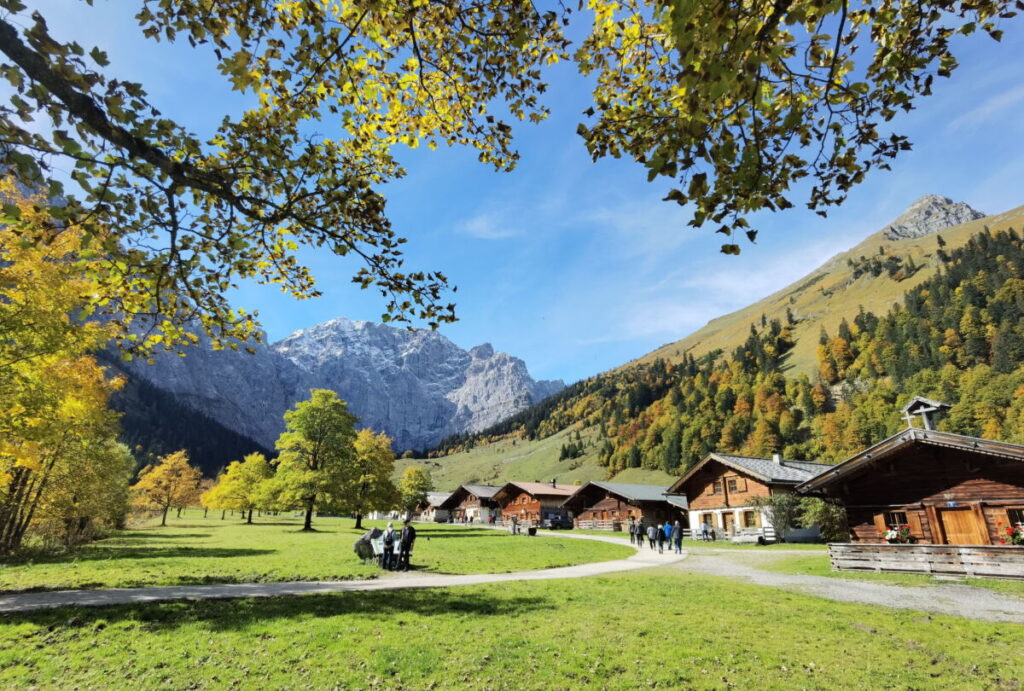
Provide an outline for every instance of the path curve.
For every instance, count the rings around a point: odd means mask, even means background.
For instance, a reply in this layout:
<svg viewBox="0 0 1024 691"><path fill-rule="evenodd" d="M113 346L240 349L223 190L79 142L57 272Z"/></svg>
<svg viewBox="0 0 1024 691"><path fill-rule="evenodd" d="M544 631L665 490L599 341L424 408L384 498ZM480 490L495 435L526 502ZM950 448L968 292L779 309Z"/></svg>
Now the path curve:
<svg viewBox="0 0 1024 691"><path fill-rule="evenodd" d="M33 593L15 593L0 595L0 613L19 613L66 606L86 606L93 607L181 600L232 599L362 591L463 586L502 582L580 578L673 564L684 559L687 555L661 554L644 548L626 559L536 570L494 574L470 574L462 575L399 573L372 580L281 582L275 583L221 584L53 591ZM541 536L593 540L629 546L627 539L542 531Z"/></svg>
<svg viewBox="0 0 1024 691"><path fill-rule="evenodd" d="M983 588L964 585L938 585L902 586L855 579L781 573L763 570L739 561L744 556L732 551L732 559L710 551L693 550L684 564L675 567L689 572L737 578L758 585L780 588L834 600L920 611L933 614L953 615L971 619L996 622L1024 623L1024 600ZM713 550L720 553L727 550Z"/></svg>

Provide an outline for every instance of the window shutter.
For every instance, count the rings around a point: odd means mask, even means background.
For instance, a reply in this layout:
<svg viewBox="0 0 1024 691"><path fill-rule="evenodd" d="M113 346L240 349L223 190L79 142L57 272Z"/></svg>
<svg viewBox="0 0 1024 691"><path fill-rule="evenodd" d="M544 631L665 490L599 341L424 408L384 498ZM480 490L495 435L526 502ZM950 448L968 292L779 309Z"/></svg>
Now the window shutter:
<svg viewBox="0 0 1024 691"><path fill-rule="evenodd" d="M874 514L874 522L876 529L879 533L879 537L883 536L888 529L888 527L885 521L885 517L884 513Z"/></svg>
<svg viewBox="0 0 1024 691"><path fill-rule="evenodd" d="M907 518L907 523L912 537L919 539L924 539L924 533L918 511L914 510L909 510L906 512Z"/></svg>

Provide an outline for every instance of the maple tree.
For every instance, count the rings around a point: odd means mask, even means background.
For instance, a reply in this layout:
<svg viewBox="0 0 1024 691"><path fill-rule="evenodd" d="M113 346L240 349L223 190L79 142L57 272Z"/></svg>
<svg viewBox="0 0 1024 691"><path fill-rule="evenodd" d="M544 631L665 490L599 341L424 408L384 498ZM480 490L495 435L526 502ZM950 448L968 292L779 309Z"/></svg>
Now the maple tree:
<svg viewBox="0 0 1024 691"><path fill-rule="evenodd" d="M161 512L161 526L165 526L167 515L170 509L188 506L199 499L202 476L201 472L189 464L188 453L182 449L159 458L156 464L143 468L136 483L132 488L134 506L144 510L155 510Z"/></svg>
<svg viewBox="0 0 1024 691"><path fill-rule="evenodd" d="M401 508L406 516L410 516L415 509L427 499L427 494L434 489L432 479L428 470L417 466L410 466L404 470L399 483L399 488L401 499Z"/></svg>
<svg viewBox="0 0 1024 691"><path fill-rule="evenodd" d="M356 419L348 410L347 405L334 391L313 388L309 399L299 402L285 414L286 431L281 434L276 443L279 453L274 476L262 491L275 497L275 504L285 509L300 508L305 512L303 531L312 531L312 515L317 506L343 501L360 475L356 461L354 424Z"/></svg>
<svg viewBox="0 0 1024 691"><path fill-rule="evenodd" d="M273 476L273 469L264 455L260 453L253 453L246 456L243 460L231 462L212 489L205 496L204 503L210 507L241 511L247 522L251 525L254 509L262 507L259 498L260 485Z"/></svg>
<svg viewBox="0 0 1024 691"><path fill-rule="evenodd" d="M394 469L395 454L392 448L392 440L383 432L375 434L371 429L362 429L357 433L354 443L356 470L351 485L343 494L345 500L342 508L347 512L353 513L356 518L355 529L362 529L362 516L365 511L390 509L397 503L398 495L396 488L391 479Z"/></svg>
<svg viewBox="0 0 1024 691"><path fill-rule="evenodd" d="M124 448L116 443L118 416L107 407L109 395L122 384L120 379L110 378L89 353L102 346L109 337L108 327L87 317L83 308L96 285L84 273L80 254L81 234L74 229L62 229L54 224L39 196L25 195L9 176L0 180L0 197L8 209L16 209L20 223L0 226L0 552L17 551L28 533L48 542L71 544L118 523L126 508L124 490L134 465Z"/></svg>

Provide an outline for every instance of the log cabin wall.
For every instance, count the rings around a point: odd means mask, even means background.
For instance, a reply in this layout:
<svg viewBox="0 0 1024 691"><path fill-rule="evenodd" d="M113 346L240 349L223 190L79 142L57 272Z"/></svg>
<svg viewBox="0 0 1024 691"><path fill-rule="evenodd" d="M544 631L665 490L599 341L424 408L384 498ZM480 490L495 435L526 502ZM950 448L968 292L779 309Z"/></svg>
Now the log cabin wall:
<svg viewBox="0 0 1024 691"><path fill-rule="evenodd" d="M979 542L998 543L1001 529L1005 529L1015 511L1024 511L1024 465L1021 461L971 452L966 450L918 444L880 459L858 475L838 483L829 493L843 500L846 505L852 541L882 542L881 528L888 522L885 517L899 511L905 513L912 534L919 542L941 544L951 542L943 525L943 513L963 511L962 520L970 518L977 527Z"/></svg>
<svg viewBox="0 0 1024 691"><path fill-rule="evenodd" d="M691 513L709 509L737 508L750 505L754 497L767 497L771 495L771 488L759 481L717 461L711 460L687 481L682 491L688 498L689 509ZM734 492L729 490L730 479L736 480Z"/></svg>
<svg viewBox="0 0 1024 691"><path fill-rule="evenodd" d="M580 512L575 518L586 521L593 520L626 520L630 517L640 518L644 515L641 508L620 500L609 495Z"/></svg>

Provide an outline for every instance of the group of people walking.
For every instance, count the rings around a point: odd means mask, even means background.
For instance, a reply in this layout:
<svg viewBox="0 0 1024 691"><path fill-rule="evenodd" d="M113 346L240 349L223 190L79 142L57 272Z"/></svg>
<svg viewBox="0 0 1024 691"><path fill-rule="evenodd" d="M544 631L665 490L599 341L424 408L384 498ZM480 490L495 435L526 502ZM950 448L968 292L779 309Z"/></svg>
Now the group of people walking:
<svg viewBox="0 0 1024 691"><path fill-rule="evenodd" d="M631 517L628 528L631 544L642 547L646 538L650 549L663 553L665 548L674 549L676 554L682 554L682 545L683 531L679 521L645 525L643 521Z"/></svg>
<svg viewBox="0 0 1024 691"><path fill-rule="evenodd" d="M380 566L387 570L408 570L416 535L416 531L409 520L405 520L401 531L396 531L392 522L388 523L382 537L383 545L383 551L380 558Z"/></svg>

